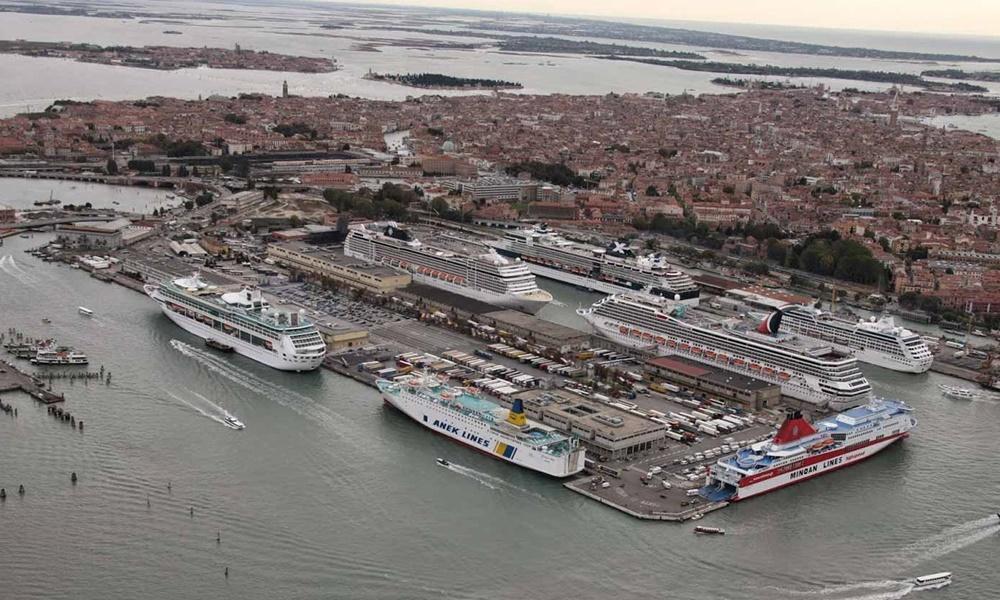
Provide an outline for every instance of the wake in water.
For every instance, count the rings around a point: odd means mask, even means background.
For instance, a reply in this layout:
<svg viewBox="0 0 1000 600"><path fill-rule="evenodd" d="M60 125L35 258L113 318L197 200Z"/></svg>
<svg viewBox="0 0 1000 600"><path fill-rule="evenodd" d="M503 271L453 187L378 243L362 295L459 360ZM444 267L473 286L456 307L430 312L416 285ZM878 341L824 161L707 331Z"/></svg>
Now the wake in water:
<svg viewBox="0 0 1000 600"><path fill-rule="evenodd" d="M898 555L890 557L891 561L906 565L906 569L940 558L993 536L1000 534L1000 517L994 513L986 517L973 520L953 526L903 548ZM912 579L848 583L842 585L828 586L813 590L779 590L789 597L812 597L833 600L895 600L911 593L939 589L950 585L950 580L934 586L916 588Z"/></svg>
<svg viewBox="0 0 1000 600"><path fill-rule="evenodd" d="M19 266L12 255L5 255L0 258L0 270L12 277L25 286L34 287L39 283L37 279Z"/></svg>
<svg viewBox="0 0 1000 600"><path fill-rule="evenodd" d="M488 488L495 490L505 489L528 495L542 501L547 501L545 497L537 493L513 484L501 478L484 473L471 468L460 465L451 462L446 468L451 471L474 480Z"/></svg>
<svg viewBox="0 0 1000 600"><path fill-rule="evenodd" d="M198 393L188 390L184 390L198 397L198 401L191 401L169 391L168 390L167 394L185 406L192 409L201 415L227 427L235 429L236 428L225 419L232 416L227 410Z"/></svg>
<svg viewBox="0 0 1000 600"><path fill-rule="evenodd" d="M180 353L196 361L210 371L252 392L290 409L302 416L336 431L346 439L358 439L360 435L357 428L351 427L349 422L318 403L313 399L258 376L251 372L233 365L226 359L196 348L179 340L172 339L169 344Z"/></svg>
<svg viewBox="0 0 1000 600"><path fill-rule="evenodd" d="M909 564L917 564L936 559L969 546L993 536L1000 534L1000 518L995 513L989 516L953 526L939 533L905 547L900 553L900 557Z"/></svg>

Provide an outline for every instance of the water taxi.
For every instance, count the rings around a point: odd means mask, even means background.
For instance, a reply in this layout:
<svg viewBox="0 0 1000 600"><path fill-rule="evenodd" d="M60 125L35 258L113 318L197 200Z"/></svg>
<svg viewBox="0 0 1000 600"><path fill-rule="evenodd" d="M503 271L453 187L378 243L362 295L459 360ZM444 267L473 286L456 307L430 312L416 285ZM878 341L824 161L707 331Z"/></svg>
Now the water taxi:
<svg viewBox="0 0 1000 600"><path fill-rule="evenodd" d="M940 586L950 584L952 579L952 572L942 572L938 573L916 577L913 582L916 589Z"/></svg>

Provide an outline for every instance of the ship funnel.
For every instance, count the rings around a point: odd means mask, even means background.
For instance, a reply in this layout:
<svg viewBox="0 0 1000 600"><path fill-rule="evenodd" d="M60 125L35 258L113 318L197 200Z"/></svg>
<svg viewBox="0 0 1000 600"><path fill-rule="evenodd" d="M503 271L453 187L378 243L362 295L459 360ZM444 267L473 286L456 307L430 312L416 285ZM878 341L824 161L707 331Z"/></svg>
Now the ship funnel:
<svg viewBox="0 0 1000 600"><path fill-rule="evenodd" d="M772 313L761 322L757 329L759 333L764 334L773 335L778 333L782 318L782 314L779 310Z"/></svg>
<svg viewBox="0 0 1000 600"><path fill-rule="evenodd" d="M523 407L523 403L521 399L515 399L507 417L508 422L518 427L524 427L527 423Z"/></svg>
<svg viewBox="0 0 1000 600"><path fill-rule="evenodd" d="M791 410L782 424L772 441L772 444L780 446L794 442L802 438L815 434L816 430L803 418L801 412L797 410Z"/></svg>

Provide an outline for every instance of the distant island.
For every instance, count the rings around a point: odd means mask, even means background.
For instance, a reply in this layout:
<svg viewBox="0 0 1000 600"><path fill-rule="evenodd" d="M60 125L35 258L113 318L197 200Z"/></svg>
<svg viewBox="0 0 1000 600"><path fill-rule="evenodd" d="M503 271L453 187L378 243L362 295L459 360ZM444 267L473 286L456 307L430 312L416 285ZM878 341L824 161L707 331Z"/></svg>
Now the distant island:
<svg viewBox="0 0 1000 600"><path fill-rule="evenodd" d="M187 48L160 46L132 47L128 46L112 46L104 47L92 44L61 42L35 42L18 40L14 41L0 41L0 53L39 57L63 58L83 62L162 70L204 67L220 69L233 69L315 73L332 72L339 68L335 60L324 58L302 57L241 49L238 45L233 49L211 48Z"/></svg>
<svg viewBox="0 0 1000 600"><path fill-rule="evenodd" d="M784 82L778 82L762 80L722 77L711 79L711 83L721 86L743 88L753 88L769 90L805 89L806 86L799 84L795 84Z"/></svg>
<svg viewBox="0 0 1000 600"><path fill-rule="evenodd" d="M516 37L502 37L499 43L500 51L528 53L594 54L625 56L654 57L696 60L705 60L704 56L693 52L671 51L645 47L605 43L549 37L516 36Z"/></svg>
<svg viewBox="0 0 1000 600"><path fill-rule="evenodd" d="M676 60L664 60L648 58L635 58L606 55L599 58L610 60L621 60L694 71L742 75L793 77L806 77L840 79L907 85L923 88L932 91L970 93L983 93L989 90L984 87L960 82L952 84L929 81L915 74L878 71L852 70L829 68L805 67L789 67L769 65L746 64Z"/></svg>
<svg viewBox="0 0 1000 600"><path fill-rule="evenodd" d="M950 79L969 80L989 82L1000 82L1000 72L994 71L982 71L970 72L957 69L944 69L942 70L927 70L922 72L920 76Z"/></svg>
<svg viewBox="0 0 1000 600"><path fill-rule="evenodd" d="M364 76L367 80L384 81L412 87L435 89L520 89L524 86L520 83L501 80L476 78L465 78L433 73L405 74L379 74L371 71Z"/></svg>

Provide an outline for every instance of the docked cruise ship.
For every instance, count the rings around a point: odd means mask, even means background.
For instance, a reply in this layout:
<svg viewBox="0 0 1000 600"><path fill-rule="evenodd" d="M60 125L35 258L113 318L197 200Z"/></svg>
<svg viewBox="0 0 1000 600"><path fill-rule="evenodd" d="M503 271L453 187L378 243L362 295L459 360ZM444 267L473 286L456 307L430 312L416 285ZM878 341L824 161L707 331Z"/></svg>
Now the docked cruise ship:
<svg viewBox="0 0 1000 600"><path fill-rule="evenodd" d="M293 371L306 371L318 368L326 355L326 346L320 333L299 311L272 308L259 290L245 288L239 291L225 292L207 283L196 274L192 276L165 281L159 285L144 285L145 292L160 304L162 310L173 322L194 335L232 348L238 353L277 369Z"/></svg>
<svg viewBox="0 0 1000 600"><path fill-rule="evenodd" d="M345 242L344 255L370 262L385 264L409 271L414 281L503 307L516 309L533 314L552 300L551 294L539 288L532 273L522 261L505 258L492 249L448 234L437 235L425 243L412 237L409 232L393 223L374 223L352 226Z"/></svg>
<svg viewBox="0 0 1000 600"><path fill-rule="evenodd" d="M521 400L515 400L511 409L507 410L475 393L460 387L449 387L432 375L413 374L400 380L378 380L377 384L385 401L428 429L497 459L555 477L566 477L583 471L585 451L576 437L564 435L551 427L526 419Z"/></svg>
<svg viewBox="0 0 1000 600"><path fill-rule="evenodd" d="M829 343L840 349L853 353L859 361L894 370L912 373L922 373L929 369L933 360L932 354L925 341L917 334L895 324L891 316L875 319L852 321L835 316L829 313L798 305L788 305L780 309L783 315L782 325L786 330Z"/></svg>
<svg viewBox="0 0 1000 600"><path fill-rule="evenodd" d="M712 500L738 501L779 489L859 462L879 452L895 442L908 436L917 423L909 406L897 401L875 400L868 404L854 408L811 425L795 412L790 414L773 438L759 442L721 459L710 468L701 494Z"/></svg>
<svg viewBox="0 0 1000 600"><path fill-rule="evenodd" d="M644 255L635 253L626 242L614 242L607 249L570 241L544 226L538 226L531 229L513 230L506 233L502 239L491 243L500 253L520 258L529 264L528 268L537 275L583 288L610 294L624 293L650 288L681 303L697 306L699 299L699 288L688 275L670 266L662 255L652 253Z"/></svg>
<svg viewBox="0 0 1000 600"><path fill-rule="evenodd" d="M611 295L577 312L602 334L625 345L662 354L676 355L780 385L783 394L818 406L841 410L869 402L871 386L859 369L855 357L837 351L830 345L779 331L781 315L776 312L757 327L749 327L740 319L714 320L664 298L645 294Z"/></svg>

